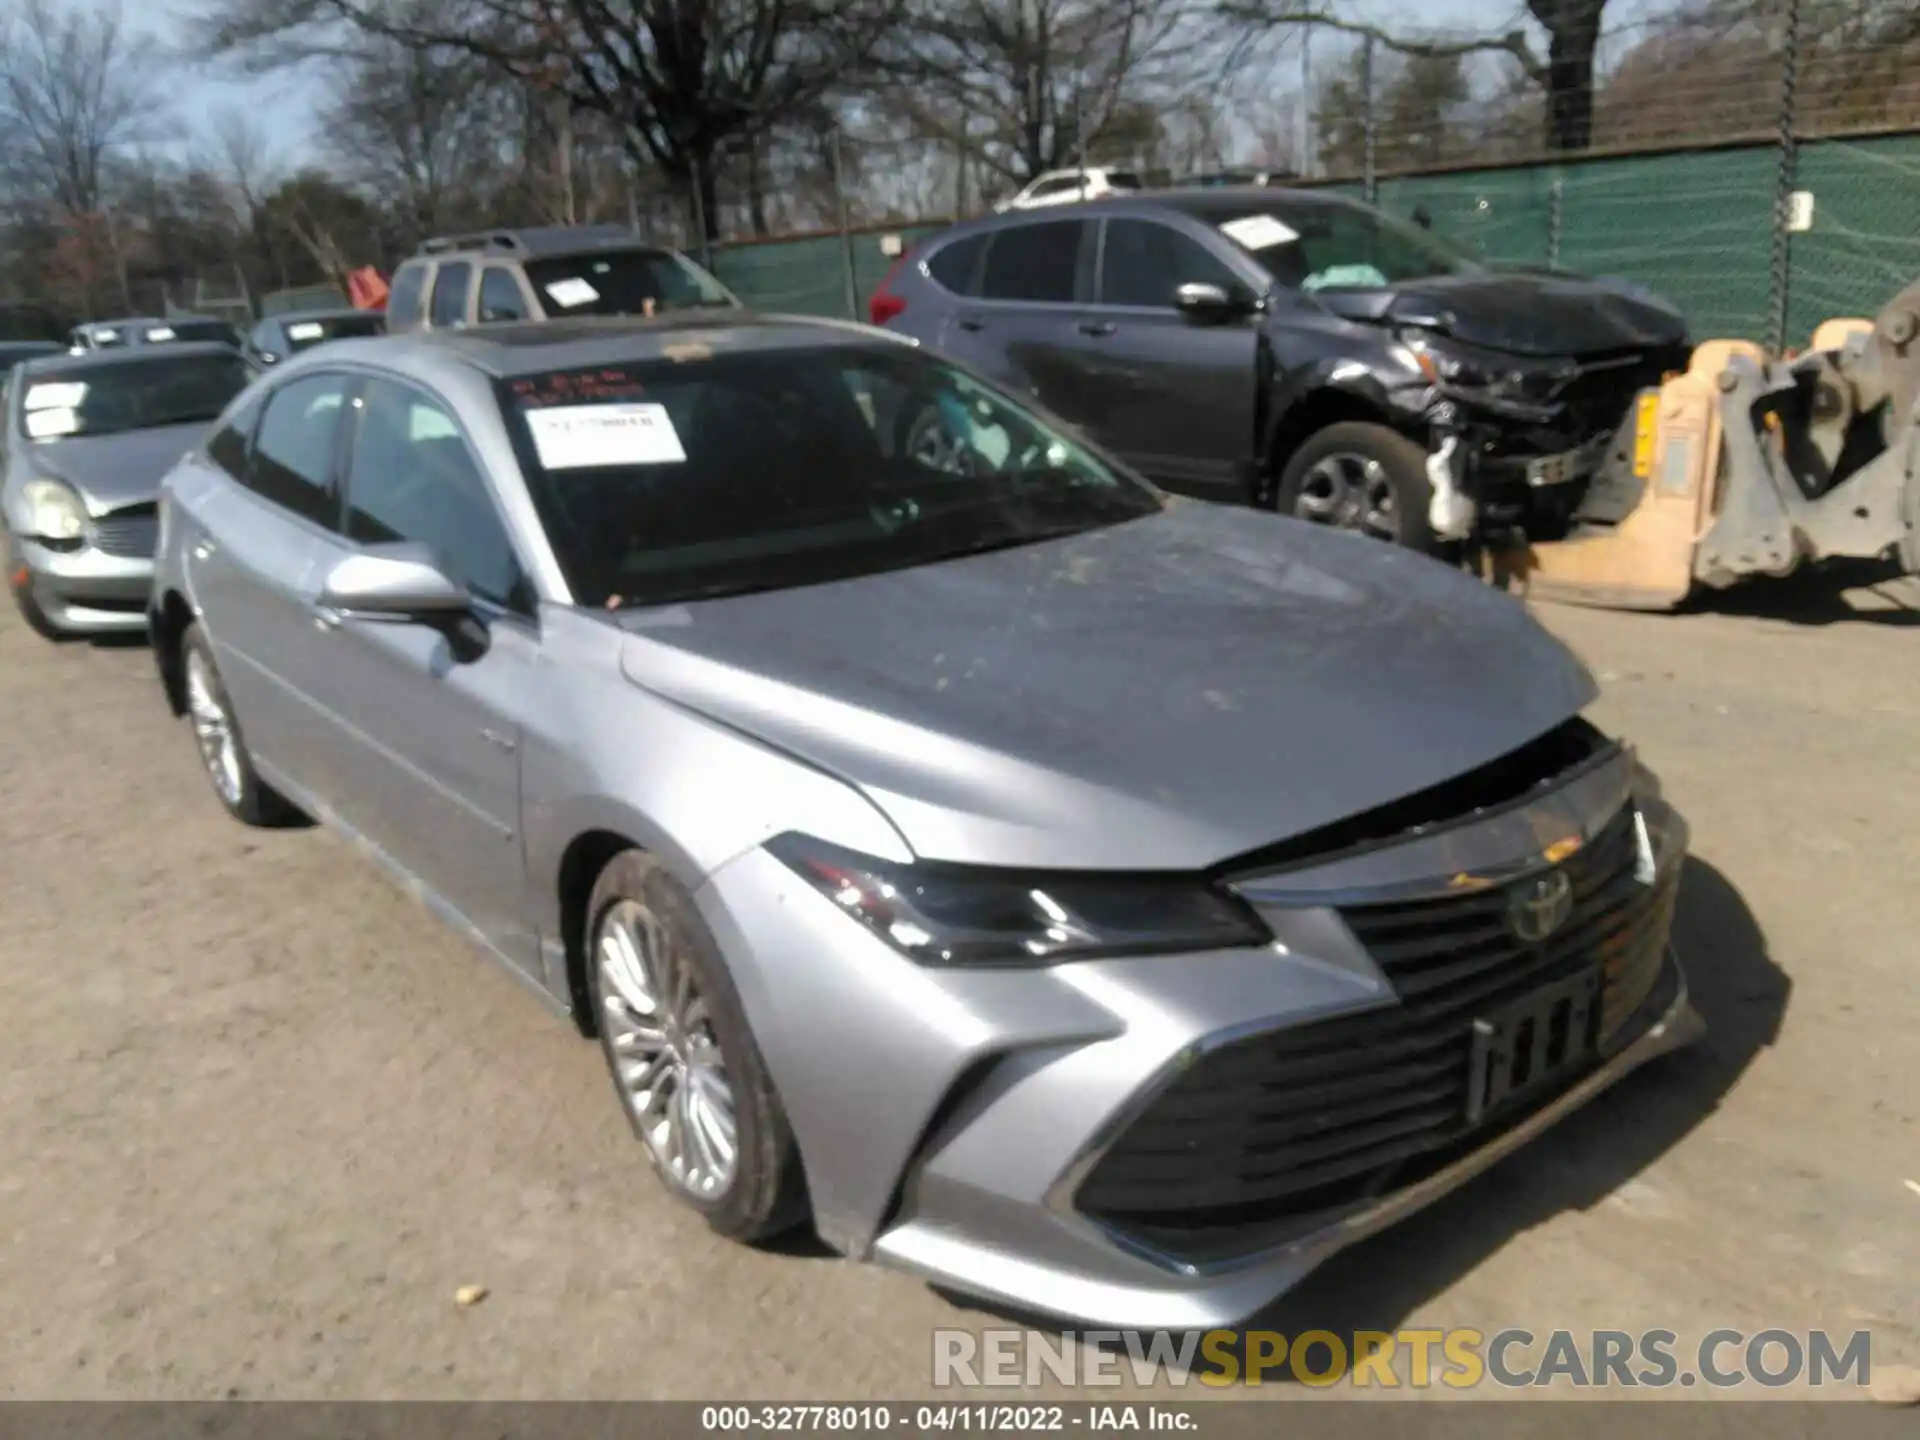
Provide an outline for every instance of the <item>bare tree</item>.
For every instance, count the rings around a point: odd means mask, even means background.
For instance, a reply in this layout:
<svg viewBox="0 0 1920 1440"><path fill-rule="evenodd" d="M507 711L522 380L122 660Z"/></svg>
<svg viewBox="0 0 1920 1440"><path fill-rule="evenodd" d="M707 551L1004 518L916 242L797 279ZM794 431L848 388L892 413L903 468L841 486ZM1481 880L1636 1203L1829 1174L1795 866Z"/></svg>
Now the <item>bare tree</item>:
<svg viewBox="0 0 1920 1440"><path fill-rule="evenodd" d="M1219 10L1232 20L1253 27L1254 35L1311 26L1374 39L1380 45L1410 59L1443 60L1490 52L1504 54L1516 62L1530 83L1546 93L1545 144L1550 151L1574 151L1588 148L1592 141L1596 57L1607 0L1526 0L1527 13L1546 31L1548 44L1543 57L1522 29L1445 39L1420 38L1343 16L1325 0L1219 0Z"/></svg>
<svg viewBox="0 0 1920 1440"><path fill-rule="evenodd" d="M203 37L215 52L249 52L264 65L303 55L351 52L355 35L381 35L417 49L463 50L505 76L559 96L575 110L603 115L619 125L636 167L656 167L682 188L713 235L717 168L726 155L843 85L900 21L909 0L731 0L725 4L662 0L443 0L216 0Z"/></svg>
<svg viewBox="0 0 1920 1440"><path fill-rule="evenodd" d="M6 136L5 157L16 184L77 215L97 214L104 198L107 160L114 149L151 137L163 108L146 80L153 72L138 60L139 39L124 29L119 3L67 8L50 0L14 0L0 11L0 132Z"/></svg>
<svg viewBox="0 0 1920 1440"><path fill-rule="evenodd" d="M1132 117L1131 108L1149 93L1171 94L1198 72L1196 47L1175 42L1196 40L1197 7L1182 0L919 0L911 24L902 31L888 107L908 117L924 137L975 157L1005 181L1019 183L1049 169L1106 157L1099 152Z"/></svg>

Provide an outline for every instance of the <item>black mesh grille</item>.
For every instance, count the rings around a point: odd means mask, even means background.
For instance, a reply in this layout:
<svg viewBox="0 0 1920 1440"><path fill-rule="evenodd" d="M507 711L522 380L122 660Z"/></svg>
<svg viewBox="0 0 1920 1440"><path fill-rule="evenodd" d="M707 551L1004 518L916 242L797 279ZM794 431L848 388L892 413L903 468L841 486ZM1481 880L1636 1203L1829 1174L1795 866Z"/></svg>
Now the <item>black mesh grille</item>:
<svg viewBox="0 0 1920 1440"><path fill-rule="evenodd" d="M152 558L157 540L157 507L150 504L120 509L94 521L93 544L101 553L123 558Z"/></svg>
<svg viewBox="0 0 1920 1440"><path fill-rule="evenodd" d="M1603 971L1598 1040L1602 1055L1620 1047L1636 1032L1628 1027L1660 979L1676 884L1669 876L1656 892L1636 878L1635 812L1629 805L1594 841L1563 864L1575 893L1573 916L1543 945L1525 946L1507 929L1503 891L1346 910L1343 917L1395 986L1399 1004L1261 1035L1212 1051L1176 1079L1121 1136L1083 1181L1076 1202L1087 1213L1192 1259L1270 1244L1326 1215L1408 1182L1411 1162L1508 1125L1544 1097L1467 1122L1469 1060L1474 1021L1593 966Z"/></svg>

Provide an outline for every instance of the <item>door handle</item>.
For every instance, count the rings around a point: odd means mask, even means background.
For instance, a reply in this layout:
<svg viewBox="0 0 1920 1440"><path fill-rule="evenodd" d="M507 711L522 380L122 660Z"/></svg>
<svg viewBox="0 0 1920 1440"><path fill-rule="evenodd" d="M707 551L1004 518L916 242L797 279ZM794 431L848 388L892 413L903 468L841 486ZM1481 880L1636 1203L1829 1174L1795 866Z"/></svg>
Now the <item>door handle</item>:
<svg viewBox="0 0 1920 1440"><path fill-rule="evenodd" d="M984 329L984 321L970 317L964 317L956 321L959 329L972 333L976 333Z"/></svg>
<svg viewBox="0 0 1920 1440"><path fill-rule="evenodd" d="M311 608L315 629L325 632L330 632L338 629L345 618L342 612L329 606L316 605Z"/></svg>
<svg viewBox="0 0 1920 1440"><path fill-rule="evenodd" d="M1090 337L1102 338L1112 335L1116 329L1116 325L1110 322L1083 322L1078 325L1079 332Z"/></svg>
<svg viewBox="0 0 1920 1440"><path fill-rule="evenodd" d="M191 552L193 558L202 561L210 559L216 552L217 547L209 541L202 540L194 545Z"/></svg>

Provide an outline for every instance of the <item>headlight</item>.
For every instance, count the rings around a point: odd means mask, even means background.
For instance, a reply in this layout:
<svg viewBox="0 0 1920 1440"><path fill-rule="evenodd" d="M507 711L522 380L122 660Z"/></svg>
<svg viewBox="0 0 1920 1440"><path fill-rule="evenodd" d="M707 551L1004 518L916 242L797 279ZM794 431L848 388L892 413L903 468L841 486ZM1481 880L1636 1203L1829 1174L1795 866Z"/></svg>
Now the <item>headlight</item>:
<svg viewBox="0 0 1920 1440"><path fill-rule="evenodd" d="M26 514L25 534L57 541L73 541L82 538L86 525L86 512L78 496L71 488L57 481L43 479L26 482L20 494Z"/></svg>
<svg viewBox="0 0 1920 1440"><path fill-rule="evenodd" d="M1028 873L936 864L899 864L852 852L806 836L788 833L768 843L769 850L848 914L916 963L934 967L1035 966L1069 959L1267 945L1273 938L1249 907L1199 879L1152 876L1095 876Z"/></svg>

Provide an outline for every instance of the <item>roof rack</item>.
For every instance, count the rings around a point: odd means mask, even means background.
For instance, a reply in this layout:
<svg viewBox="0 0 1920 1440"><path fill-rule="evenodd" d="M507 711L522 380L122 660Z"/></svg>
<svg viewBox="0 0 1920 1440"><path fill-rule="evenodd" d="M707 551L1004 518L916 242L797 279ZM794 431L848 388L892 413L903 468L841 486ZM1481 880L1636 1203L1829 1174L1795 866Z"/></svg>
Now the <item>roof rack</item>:
<svg viewBox="0 0 1920 1440"><path fill-rule="evenodd" d="M437 237L424 241L418 253L425 255L482 252L530 257L584 252L599 249L643 244L642 236L625 225L600 224L502 229Z"/></svg>

